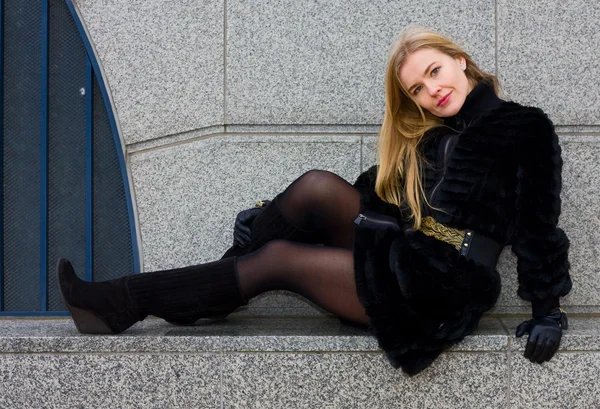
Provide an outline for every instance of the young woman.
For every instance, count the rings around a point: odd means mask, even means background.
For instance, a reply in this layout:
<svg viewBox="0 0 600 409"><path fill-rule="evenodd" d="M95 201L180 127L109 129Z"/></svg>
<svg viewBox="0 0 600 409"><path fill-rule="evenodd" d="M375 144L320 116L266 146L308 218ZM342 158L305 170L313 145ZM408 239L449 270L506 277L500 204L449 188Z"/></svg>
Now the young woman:
<svg viewBox="0 0 600 409"><path fill-rule="evenodd" d="M78 279L66 258L57 262L59 288L78 329L84 333L119 333L151 314L177 324L190 324L200 318L226 315L262 292L279 289L295 291L346 321L368 325L391 363L412 375L423 370L444 350L474 331L483 313L494 306L501 288L496 266L501 249L509 243L518 258L519 296L532 302L533 318L518 326L517 337L529 332L525 356L540 363L550 359L559 347L562 331L567 325L566 316L559 306L559 298L571 290L568 257L569 240L557 225L561 204L561 150L551 122L541 110L498 99L498 79L480 70L467 53L445 37L421 28L411 28L392 46L386 74L386 110L378 142L379 163L360 175L353 186L331 172L314 170L301 176L264 208L241 212L236 223L236 243L221 260L201 265L130 276L93 284ZM244 230L249 234L249 243L244 245Z"/></svg>

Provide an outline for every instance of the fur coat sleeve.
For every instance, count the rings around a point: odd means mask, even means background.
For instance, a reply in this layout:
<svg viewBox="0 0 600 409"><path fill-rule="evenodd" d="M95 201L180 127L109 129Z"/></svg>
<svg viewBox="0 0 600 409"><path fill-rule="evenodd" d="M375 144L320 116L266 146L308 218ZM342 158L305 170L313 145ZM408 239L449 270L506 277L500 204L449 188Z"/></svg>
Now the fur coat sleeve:
<svg viewBox="0 0 600 409"><path fill-rule="evenodd" d="M521 298L532 302L534 316L545 315L548 309L558 305L558 297L566 295L571 289L572 283L569 274L569 264L568 257L569 241L564 231L556 226L561 210L562 164L561 149L552 122L542 111L536 108L533 121L522 121L522 132L517 144L518 159L517 184L517 219L511 243L512 249L518 259L517 269L519 282L518 294Z"/></svg>

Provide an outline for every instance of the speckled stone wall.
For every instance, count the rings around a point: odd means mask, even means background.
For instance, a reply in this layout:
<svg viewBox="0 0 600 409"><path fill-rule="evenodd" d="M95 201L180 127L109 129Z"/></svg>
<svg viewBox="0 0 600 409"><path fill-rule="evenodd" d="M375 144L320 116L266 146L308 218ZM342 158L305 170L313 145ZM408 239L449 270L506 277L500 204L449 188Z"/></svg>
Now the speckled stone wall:
<svg viewBox="0 0 600 409"><path fill-rule="evenodd" d="M74 0L98 55L115 102L125 140L129 144L219 125L274 124L298 125L321 124L327 125L380 124L383 110L383 75L388 48L400 30L408 24L421 24L451 36L467 50L484 69L498 74L509 98L544 108L558 125L599 126L599 68L595 62L600 56L600 33L595 28L600 18L600 3L582 0L522 2L514 0L482 0L467 4L457 0L435 2L371 0L341 1L244 0L210 1Z"/></svg>
<svg viewBox="0 0 600 409"><path fill-rule="evenodd" d="M223 2L210 1L114 0L74 0L87 30L103 71L105 80L111 93L123 136L127 144L165 136L216 125L222 125L224 120L223 103L224 68L223 61Z"/></svg>
<svg viewBox="0 0 600 409"><path fill-rule="evenodd" d="M600 17L600 2L581 0L551 0L535 1L497 0L497 63L499 77L507 93L511 98L523 103L538 106L547 111L552 119L559 125L600 125L600 68L597 63L600 57L600 32L597 28Z"/></svg>
<svg viewBox="0 0 600 409"><path fill-rule="evenodd" d="M263 1L259 0L241 1L227 1L227 118L229 123L290 124L379 124L383 117L383 78L388 48L401 28L410 23L420 23L451 35L465 46L486 69L494 70L494 7L491 1L474 2L468 5L459 0L439 1L434 8L430 3L417 1L360 0L356 1L303 1L287 0Z"/></svg>
<svg viewBox="0 0 600 409"><path fill-rule="evenodd" d="M562 301L571 312L600 312L600 223L598 206L600 149L600 66L595 63L600 57L600 34L595 28L600 20L600 3L581 0L566 1L550 0L525 2L498 0L425 2L413 0L296 1L286 0L166 1L74 0L100 61L126 145L128 164L133 181L145 272L217 259L229 247L234 216L257 200L271 198L307 170L327 169L350 181L375 160L374 142L383 113L383 76L387 51L399 31L408 23L418 23L454 37L487 70L498 75L508 99L542 107L557 125L564 156L563 212L560 222L572 240L571 256L574 291ZM254 299L240 314L323 314L319 309L288 293L278 293ZM504 289L494 313L526 312L530 307L516 296L517 282L514 257L507 248L500 261Z"/></svg>

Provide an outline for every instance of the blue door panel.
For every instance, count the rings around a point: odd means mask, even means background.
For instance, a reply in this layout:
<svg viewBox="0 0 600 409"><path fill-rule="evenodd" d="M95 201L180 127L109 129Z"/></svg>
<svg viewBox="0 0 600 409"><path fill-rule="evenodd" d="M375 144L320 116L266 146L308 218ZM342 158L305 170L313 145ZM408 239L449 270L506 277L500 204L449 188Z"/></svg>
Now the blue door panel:
<svg viewBox="0 0 600 409"><path fill-rule="evenodd" d="M81 278L102 280L140 272L131 198L120 139L97 62L71 3L63 0L0 0L0 114L2 121L0 140L0 309L0 315L63 315L65 308L58 294L54 273L56 258L69 257Z"/></svg>
<svg viewBox="0 0 600 409"><path fill-rule="evenodd" d="M40 161L41 153L42 81L43 77L42 56L42 2L4 0L3 65L4 82L3 121L3 255L3 309L17 311L38 310L40 302L39 292L40 288Z"/></svg>
<svg viewBox="0 0 600 409"><path fill-rule="evenodd" d="M86 52L69 10L63 1L52 2L49 11L49 89L48 104L49 108L48 191L48 270L48 310L64 310L63 305L58 293L53 269L55 260L60 257L69 257L77 272L85 272L86 250L85 225L86 221L86 93L93 90L86 90Z"/></svg>

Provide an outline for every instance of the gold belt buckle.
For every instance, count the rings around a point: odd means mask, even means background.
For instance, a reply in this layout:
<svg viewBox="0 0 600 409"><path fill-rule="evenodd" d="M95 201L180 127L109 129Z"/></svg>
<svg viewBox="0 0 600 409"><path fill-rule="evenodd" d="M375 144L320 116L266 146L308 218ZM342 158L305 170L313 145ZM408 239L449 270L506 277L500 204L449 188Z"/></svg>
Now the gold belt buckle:
<svg viewBox="0 0 600 409"><path fill-rule="evenodd" d="M445 242L454 246L458 250L460 255L466 256L470 247L473 236L473 230L460 230L446 226L438 222L432 216L426 216L422 221L420 230L426 235Z"/></svg>

